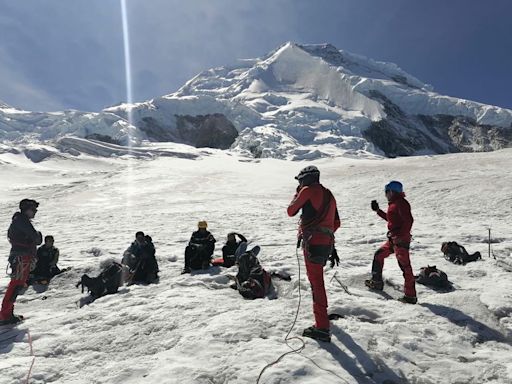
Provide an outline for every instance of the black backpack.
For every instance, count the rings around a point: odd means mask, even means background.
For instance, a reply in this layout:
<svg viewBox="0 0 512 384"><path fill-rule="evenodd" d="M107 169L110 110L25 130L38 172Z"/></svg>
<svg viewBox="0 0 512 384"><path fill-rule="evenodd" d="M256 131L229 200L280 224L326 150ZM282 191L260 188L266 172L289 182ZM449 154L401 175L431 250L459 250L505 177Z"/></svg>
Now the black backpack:
<svg viewBox="0 0 512 384"><path fill-rule="evenodd" d="M94 278L92 278L85 274L81 277L81 280L77 283L76 287L81 286L83 294L85 287L94 299L98 298L107 294L117 293L122 280L122 273L123 269L122 265L116 262L113 262L104 268L100 275Z"/></svg>
<svg viewBox="0 0 512 384"><path fill-rule="evenodd" d="M425 267L422 267L418 276L416 276L416 281L417 283L436 288L450 288L451 284L449 281L446 273L442 271L437 269L436 266L429 266Z"/></svg>
<svg viewBox="0 0 512 384"><path fill-rule="evenodd" d="M466 263L476 261L482 258L480 252L476 252L470 255L464 247L455 242L443 242L442 244L441 251L443 252L445 259L455 264L465 265Z"/></svg>

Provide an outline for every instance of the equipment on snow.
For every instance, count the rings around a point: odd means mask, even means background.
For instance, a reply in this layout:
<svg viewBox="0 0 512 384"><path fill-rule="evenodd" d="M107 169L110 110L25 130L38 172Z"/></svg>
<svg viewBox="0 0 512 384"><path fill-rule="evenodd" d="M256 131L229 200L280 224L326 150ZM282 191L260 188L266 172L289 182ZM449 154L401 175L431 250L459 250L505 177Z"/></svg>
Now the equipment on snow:
<svg viewBox="0 0 512 384"><path fill-rule="evenodd" d="M446 273L436 268L436 266L429 266L420 268L420 272L416 278L416 282L430 287L437 288L450 288L451 284L449 281Z"/></svg>
<svg viewBox="0 0 512 384"><path fill-rule="evenodd" d="M463 246L455 242L443 242L441 247L441 251L443 252L445 259L455 264L465 265L466 263L476 261L482 258L480 252L476 252L470 255Z"/></svg>

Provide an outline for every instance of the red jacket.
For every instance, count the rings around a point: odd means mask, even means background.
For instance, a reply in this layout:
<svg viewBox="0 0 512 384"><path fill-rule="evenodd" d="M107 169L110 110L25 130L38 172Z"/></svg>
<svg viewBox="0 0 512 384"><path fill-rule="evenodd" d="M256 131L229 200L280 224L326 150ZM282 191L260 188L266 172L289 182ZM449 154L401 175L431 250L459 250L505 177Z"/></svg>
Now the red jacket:
<svg viewBox="0 0 512 384"><path fill-rule="evenodd" d="M389 238L402 240L410 242L411 230L413 223L413 219L409 202L405 199L405 195L403 193L396 196L393 200L388 203L388 209L386 213L379 209L377 212L378 215L388 222Z"/></svg>
<svg viewBox="0 0 512 384"><path fill-rule="evenodd" d="M319 231L326 230L334 233L340 226L340 221L335 198L329 190L325 188L319 183L314 184L301 188L295 195L292 201L288 207L287 212L290 217L294 216L302 209L301 219L299 231L299 236L303 236L305 232L311 232L311 238L307 239L311 245L319 245L332 244L333 240L333 236ZM320 221L317 220L323 211L327 212ZM324 200L329 197L328 207Z"/></svg>

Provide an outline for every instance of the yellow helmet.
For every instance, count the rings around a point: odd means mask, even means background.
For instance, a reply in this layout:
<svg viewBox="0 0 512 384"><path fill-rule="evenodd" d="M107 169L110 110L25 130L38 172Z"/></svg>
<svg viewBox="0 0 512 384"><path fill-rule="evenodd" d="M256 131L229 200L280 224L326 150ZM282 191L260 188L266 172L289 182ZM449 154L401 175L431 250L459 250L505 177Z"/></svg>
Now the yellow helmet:
<svg viewBox="0 0 512 384"><path fill-rule="evenodd" d="M208 225L206 221L202 220L203 221L199 221L198 224L198 228L201 229L206 229Z"/></svg>

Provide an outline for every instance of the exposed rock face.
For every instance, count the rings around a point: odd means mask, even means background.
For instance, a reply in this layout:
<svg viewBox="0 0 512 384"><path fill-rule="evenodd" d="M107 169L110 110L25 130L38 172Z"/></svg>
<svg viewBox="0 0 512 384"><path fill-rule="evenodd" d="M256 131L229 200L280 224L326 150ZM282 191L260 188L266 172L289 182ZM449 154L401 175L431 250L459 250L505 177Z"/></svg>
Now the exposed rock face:
<svg viewBox="0 0 512 384"><path fill-rule="evenodd" d="M390 157L401 156L406 156L424 153L437 153L437 154L458 152L489 151L501 149L509 146L512 142L512 127L504 128L479 124L473 119L464 116L438 115L431 116L423 115L412 116L405 114L402 110L383 95L376 91L370 91L370 97L379 101L384 107L387 118L374 122L363 132L363 136Z"/></svg>
<svg viewBox="0 0 512 384"><path fill-rule="evenodd" d="M506 128L478 124L475 120L466 117L443 115L429 116L419 115L418 117L427 128L444 140L450 143L451 152L491 151L509 147L512 142L512 127Z"/></svg>
<svg viewBox="0 0 512 384"><path fill-rule="evenodd" d="M122 143L118 140L114 139L110 136L97 133L92 133L94 134L87 135L85 138L99 141L112 144L121 145Z"/></svg>
<svg viewBox="0 0 512 384"><path fill-rule="evenodd" d="M137 127L141 130L147 135L148 139L153 141L160 142L169 142L178 141L178 138L174 132L171 126L164 124L153 117L146 116L136 123Z"/></svg>
<svg viewBox="0 0 512 384"><path fill-rule="evenodd" d="M177 123L177 130L183 143L192 145L196 147L205 147L223 149L228 149L234 142L238 135L238 132L233 124L222 114L214 114L210 115L199 115L195 116L183 115L176 115Z"/></svg>
<svg viewBox="0 0 512 384"><path fill-rule="evenodd" d="M228 149L234 142L238 136L238 132L233 124L223 114L215 113L217 114L198 115L194 116L188 115L175 115L176 121L175 127L163 124L159 121L151 117L143 117L137 124L140 129L145 132L149 139L155 141L163 142L167 141L178 142L194 146L198 148L205 147L223 149Z"/></svg>

